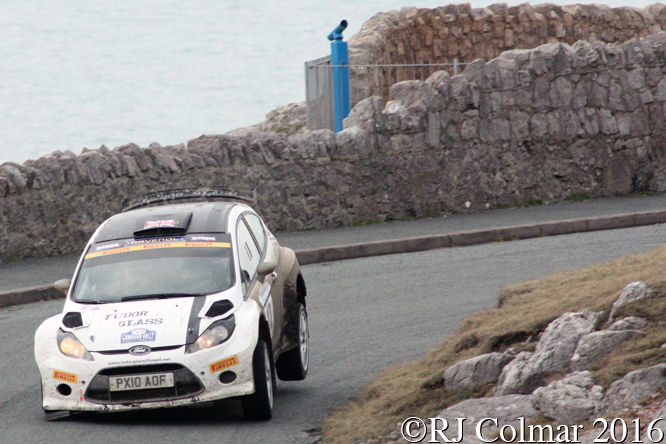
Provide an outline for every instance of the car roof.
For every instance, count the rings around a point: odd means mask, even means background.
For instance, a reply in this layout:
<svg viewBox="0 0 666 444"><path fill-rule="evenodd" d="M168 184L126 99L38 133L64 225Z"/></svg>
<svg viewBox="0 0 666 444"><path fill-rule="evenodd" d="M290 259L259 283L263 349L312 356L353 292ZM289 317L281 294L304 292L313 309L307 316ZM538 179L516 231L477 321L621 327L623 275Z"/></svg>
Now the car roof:
<svg viewBox="0 0 666 444"><path fill-rule="evenodd" d="M246 206L237 202L220 201L216 202L203 202L163 205L141 208L117 214L109 219L97 234L94 241L96 243L119 239L155 237L159 236L184 235L194 233L223 233L227 231L229 211L236 206Z"/></svg>

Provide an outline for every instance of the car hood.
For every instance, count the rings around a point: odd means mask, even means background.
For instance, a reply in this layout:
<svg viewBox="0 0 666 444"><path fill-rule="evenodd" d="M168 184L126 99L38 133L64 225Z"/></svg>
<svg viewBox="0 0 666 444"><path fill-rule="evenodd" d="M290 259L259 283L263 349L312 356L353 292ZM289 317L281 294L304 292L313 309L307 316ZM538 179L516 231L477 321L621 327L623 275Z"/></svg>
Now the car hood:
<svg viewBox="0 0 666 444"><path fill-rule="evenodd" d="M194 297L142 300L120 303L97 305L87 305L78 307L83 317L84 327L77 328L72 331L89 351L101 351L126 350L136 345L146 345L152 348L187 344L188 328L192 329L191 333L198 334L199 328L198 312L201 308Z"/></svg>

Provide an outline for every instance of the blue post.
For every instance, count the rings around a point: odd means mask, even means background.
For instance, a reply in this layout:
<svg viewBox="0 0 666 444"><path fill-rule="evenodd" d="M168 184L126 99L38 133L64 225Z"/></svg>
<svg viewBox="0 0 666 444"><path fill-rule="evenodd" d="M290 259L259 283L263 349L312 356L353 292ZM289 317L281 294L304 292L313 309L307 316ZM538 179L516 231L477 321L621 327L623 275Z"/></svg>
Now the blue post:
<svg viewBox="0 0 666 444"><path fill-rule="evenodd" d="M343 20L338 27L328 35L328 39L331 40L331 63L333 66L333 91L334 97L335 133L340 132L343 127L342 120L349 115L350 109L349 78L349 68L348 51L347 42L342 41L342 32L347 26L346 20Z"/></svg>

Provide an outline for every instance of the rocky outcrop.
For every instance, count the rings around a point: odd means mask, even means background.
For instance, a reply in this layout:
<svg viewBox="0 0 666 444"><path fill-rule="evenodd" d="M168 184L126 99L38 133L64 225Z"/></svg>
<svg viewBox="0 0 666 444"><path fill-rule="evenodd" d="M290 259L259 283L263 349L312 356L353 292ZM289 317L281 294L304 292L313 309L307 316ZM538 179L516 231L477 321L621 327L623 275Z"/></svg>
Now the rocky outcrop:
<svg viewBox="0 0 666 444"><path fill-rule="evenodd" d="M258 124L248 127L235 129L225 134L232 136L250 136L253 134L265 132L275 132L282 133L288 136L295 134L305 128L307 122L307 118L306 114L307 110L305 102L298 102L279 107L269 112L266 116L266 120Z"/></svg>
<svg viewBox="0 0 666 444"><path fill-rule="evenodd" d="M620 307L629 302L640 300L645 298L650 295L651 291L644 282L637 281L626 286L617 301L613 304L609 318L609 322L613 320L615 314Z"/></svg>
<svg viewBox="0 0 666 444"><path fill-rule="evenodd" d="M602 387L595 384L588 371L570 373L561 380L555 381L544 387L539 388L534 391L531 400L534 408L540 412L546 417L552 419L558 424L573 424L589 420L594 415L596 407L603 398Z"/></svg>
<svg viewBox="0 0 666 444"><path fill-rule="evenodd" d="M527 422L537 416L538 412L534 409L529 395L507 395L502 397L473 399L463 401L440 412L437 417L445 419L454 432L447 435L448 439L455 439L457 435L457 418L465 418L463 425L463 436L467 439L476 437L476 426L483 418L497 418L497 423L486 421L482 424L481 431L482 435L490 439L497 434L500 428L505 425L510 425L516 428L520 425L519 418L524 417Z"/></svg>
<svg viewBox="0 0 666 444"><path fill-rule="evenodd" d="M487 374L493 374L503 365L492 397L465 401L448 408L438 415L451 423L457 417L491 417L506 416L508 423L524 416L528 424L530 419L540 415L559 424L580 424L598 417L611 414L621 414L627 410L644 411L637 403L648 398L657 396L666 384L666 363L632 371L611 384L605 393L600 385L596 385L587 366L602 356L610 353L624 341L641 332L648 324L647 320L636 317L628 317L616 320L605 330L592 331L600 313L584 310L580 312L563 314L548 325L539 339L534 352L522 352L509 362L498 352L482 355L461 362L443 371L446 390L462 389L481 385L492 380L491 376L481 378ZM626 285L614 306L641 299L638 294L650 294L650 290L642 281ZM485 382L477 384L464 385L475 380ZM582 442L592 441L585 437Z"/></svg>
<svg viewBox="0 0 666 444"><path fill-rule="evenodd" d="M447 369L443 374L443 379L445 384L445 388L450 391L467 390L475 389L491 382L496 381L502 370L506 365L514 359L514 356L504 353L489 353L472 358L461 362Z"/></svg>
<svg viewBox="0 0 666 444"><path fill-rule="evenodd" d="M579 341L583 336L592 331L594 324L599 313L595 312L585 311L578 313L566 313L548 325L537 345L534 353L528 355L523 353L519 354L515 361L506 366L500 375L494 396L498 396L510 394L525 394L530 393L545 382L545 376L551 373L569 370L572 357Z"/></svg>
<svg viewBox="0 0 666 444"><path fill-rule="evenodd" d="M592 363L616 349L621 343L630 338L638 332L634 330L625 330L617 331L608 330L589 333L581 338L571 359L571 368L574 370L584 370Z"/></svg>
<svg viewBox="0 0 666 444"><path fill-rule="evenodd" d="M598 407L596 415L604 415L626 409L631 408L640 401L654 394L658 389L666 384L666 364L659 364L654 366L642 369L635 370L627 374L623 378L612 383L605 394L601 403Z"/></svg>

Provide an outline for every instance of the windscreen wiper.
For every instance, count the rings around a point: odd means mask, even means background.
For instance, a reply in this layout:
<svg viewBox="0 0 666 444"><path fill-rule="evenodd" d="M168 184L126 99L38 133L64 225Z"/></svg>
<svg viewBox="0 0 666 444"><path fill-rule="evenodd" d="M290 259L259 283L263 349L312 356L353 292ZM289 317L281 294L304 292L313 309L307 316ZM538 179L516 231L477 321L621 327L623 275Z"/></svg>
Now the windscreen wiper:
<svg viewBox="0 0 666 444"><path fill-rule="evenodd" d="M158 293L154 294L136 295L123 297L119 300L126 301L144 299L160 299L173 298L184 297L201 296L205 296L205 293Z"/></svg>
<svg viewBox="0 0 666 444"><path fill-rule="evenodd" d="M78 303L89 304L105 304L113 301L94 300L84 299L74 299L74 302Z"/></svg>

